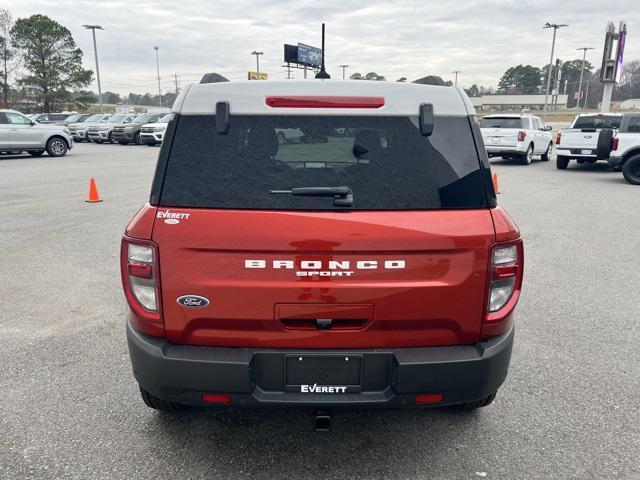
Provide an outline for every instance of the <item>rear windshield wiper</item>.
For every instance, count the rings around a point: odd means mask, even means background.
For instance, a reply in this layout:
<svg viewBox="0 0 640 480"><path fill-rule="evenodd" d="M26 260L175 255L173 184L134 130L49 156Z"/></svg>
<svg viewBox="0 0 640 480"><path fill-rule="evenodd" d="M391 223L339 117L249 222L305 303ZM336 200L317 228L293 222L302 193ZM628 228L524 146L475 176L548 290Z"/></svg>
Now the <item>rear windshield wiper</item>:
<svg viewBox="0 0 640 480"><path fill-rule="evenodd" d="M353 191L347 186L339 186L337 187L302 187L285 190L269 190L269 194L288 194L296 196L333 197L333 202L334 206L341 206L348 207L353 205Z"/></svg>

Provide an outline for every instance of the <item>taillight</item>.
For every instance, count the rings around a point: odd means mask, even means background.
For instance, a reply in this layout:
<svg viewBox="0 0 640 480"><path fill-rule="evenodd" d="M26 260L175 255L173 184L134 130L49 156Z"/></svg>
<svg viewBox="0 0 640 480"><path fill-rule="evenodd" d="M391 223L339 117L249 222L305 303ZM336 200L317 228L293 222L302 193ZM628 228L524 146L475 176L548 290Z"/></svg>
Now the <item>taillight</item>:
<svg viewBox="0 0 640 480"><path fill-rule="evenodd" d="M616 151L618 149L619 143L619 138L613 138L612 141L612 151Z"/></svg>
<svg viewBox="0 0 640 480"><path fill-rule="evenodd" d="M559 145L561 140L561 134L559 131L556 136L556 145Z"/></svg>
<svg viewBox="0 0 640 480"><path fill-rule="evenodd" d="M520 142L524 141L526 136L526 132L524 131L519 131L518 134L517 140Z"/></svg>
<svg viewBox="0 0 640 480"><path fill-rule="evenodd" d="M141 320L149 322L161 323L161 313L157 246L152 242L126 238L122 240L121 255L121 271L124 290L127 301L134 314Z"/></svg>
<svg viewBox="0 0 640 480"><path fill-rule="evenodd" d="M486 338L504 333L511 324L510 315L517 303L521 289L523 274L523 248L521 240L499 243L494 246L491 253L489 287L486 311L482 329L482 337Z"/></svg>

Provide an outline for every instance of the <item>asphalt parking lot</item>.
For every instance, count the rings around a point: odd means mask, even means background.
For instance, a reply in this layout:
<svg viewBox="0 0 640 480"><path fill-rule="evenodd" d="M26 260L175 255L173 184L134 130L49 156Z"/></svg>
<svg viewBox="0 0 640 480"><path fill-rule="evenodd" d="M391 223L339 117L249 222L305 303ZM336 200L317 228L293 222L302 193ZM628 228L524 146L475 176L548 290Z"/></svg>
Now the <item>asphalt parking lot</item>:
<svg viewBox="0 0 640 480"><path fill-rule="evenodd" d="M195 410L169 416L148 409L141 400L131 372L124 332L125 305L119 279L119 243L122 230L141 204L147 200L158 149L142 146L78 144L66 158L0 157L0 367L0 478L259 478L590 479L640 479L640 315L637 302L640 297L640 189L625 182L621 174L609 172L606 165L575 165L558 172L553 161L521 166L498 159L492 162L502 190L499 199L519 225L525 240L525 284L518 311L516 338L510 373L494 404L475 413L445 410L338 413L330 433L314 433L310 414L299 412L246 412ZM104 203L85 204L89 178L94 176Z"/></svg>

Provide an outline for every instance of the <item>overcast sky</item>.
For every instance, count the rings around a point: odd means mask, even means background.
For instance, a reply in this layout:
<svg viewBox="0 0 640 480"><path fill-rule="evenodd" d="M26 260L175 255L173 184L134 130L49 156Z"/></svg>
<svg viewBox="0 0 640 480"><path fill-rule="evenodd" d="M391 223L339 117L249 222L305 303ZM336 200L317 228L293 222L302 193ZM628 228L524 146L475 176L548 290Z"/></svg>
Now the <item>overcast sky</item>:
<svg viewBox="0 0 640 480"><path fill-rule="evenodd" d="M320 23L327 23L326 61L329 73L335 78L341 77L340 64L349 64L348 73L375 71L393 81L405 75L409 80L431 73L452 80L451 70L461 70L460 85L496 86L505 68L522 63L541 66L549 61L552 31L540 28L546 22L569 23L570 27L559 30L555 55L565 60L582 57L576 48L586 46L597 48L589 53L587 59L600 66L606 21L626 20L629 32L625 60L640 59L640 0L512 0L474 1L314 0L237 0L233 1L197 0L172 1L68 0L0 0L0 6L10 11L15 19L38 13L46 14L70 29L78 45L83 49L85 67L95 70L90 31L82 29L81 24L100 24L106 29L97 33L103 91L111 90L119 93L157 91L154 45L159 46L161 84L163 92L174 88L173 74L178 73L180 85L198 81L204 72L218 72L233 80L246 79L246 71L255 69L255 57L250 55L251 50L262 50L261 67L273 79L285 79L286 71L282 67L284 43L304 43L320 46ZM296 70L294 78L302 78L302 72Z"/></svg>

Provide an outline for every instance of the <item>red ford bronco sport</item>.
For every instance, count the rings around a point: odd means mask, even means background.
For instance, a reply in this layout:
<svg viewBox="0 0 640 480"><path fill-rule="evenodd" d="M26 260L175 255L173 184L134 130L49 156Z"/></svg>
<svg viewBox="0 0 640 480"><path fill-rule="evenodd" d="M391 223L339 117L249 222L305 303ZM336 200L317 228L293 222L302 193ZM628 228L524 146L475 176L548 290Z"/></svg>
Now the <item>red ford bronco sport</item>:
<svg viewBox="0 0 640 480"><path fill-rule="evenodd" d="M312 80L198 84L184 89L176 101L160 153L150 198L126 228L121 251L122 280L129 309L127 336L134 374L147 406L171 412L184 405L295 406L323 408L425 406L463 404L475 408L490 404L506 376L514 337L513 314L522 286L523 248L518 228L496 203L488 159L471 104L462 90L446 86L382 82Z"/></svg>

